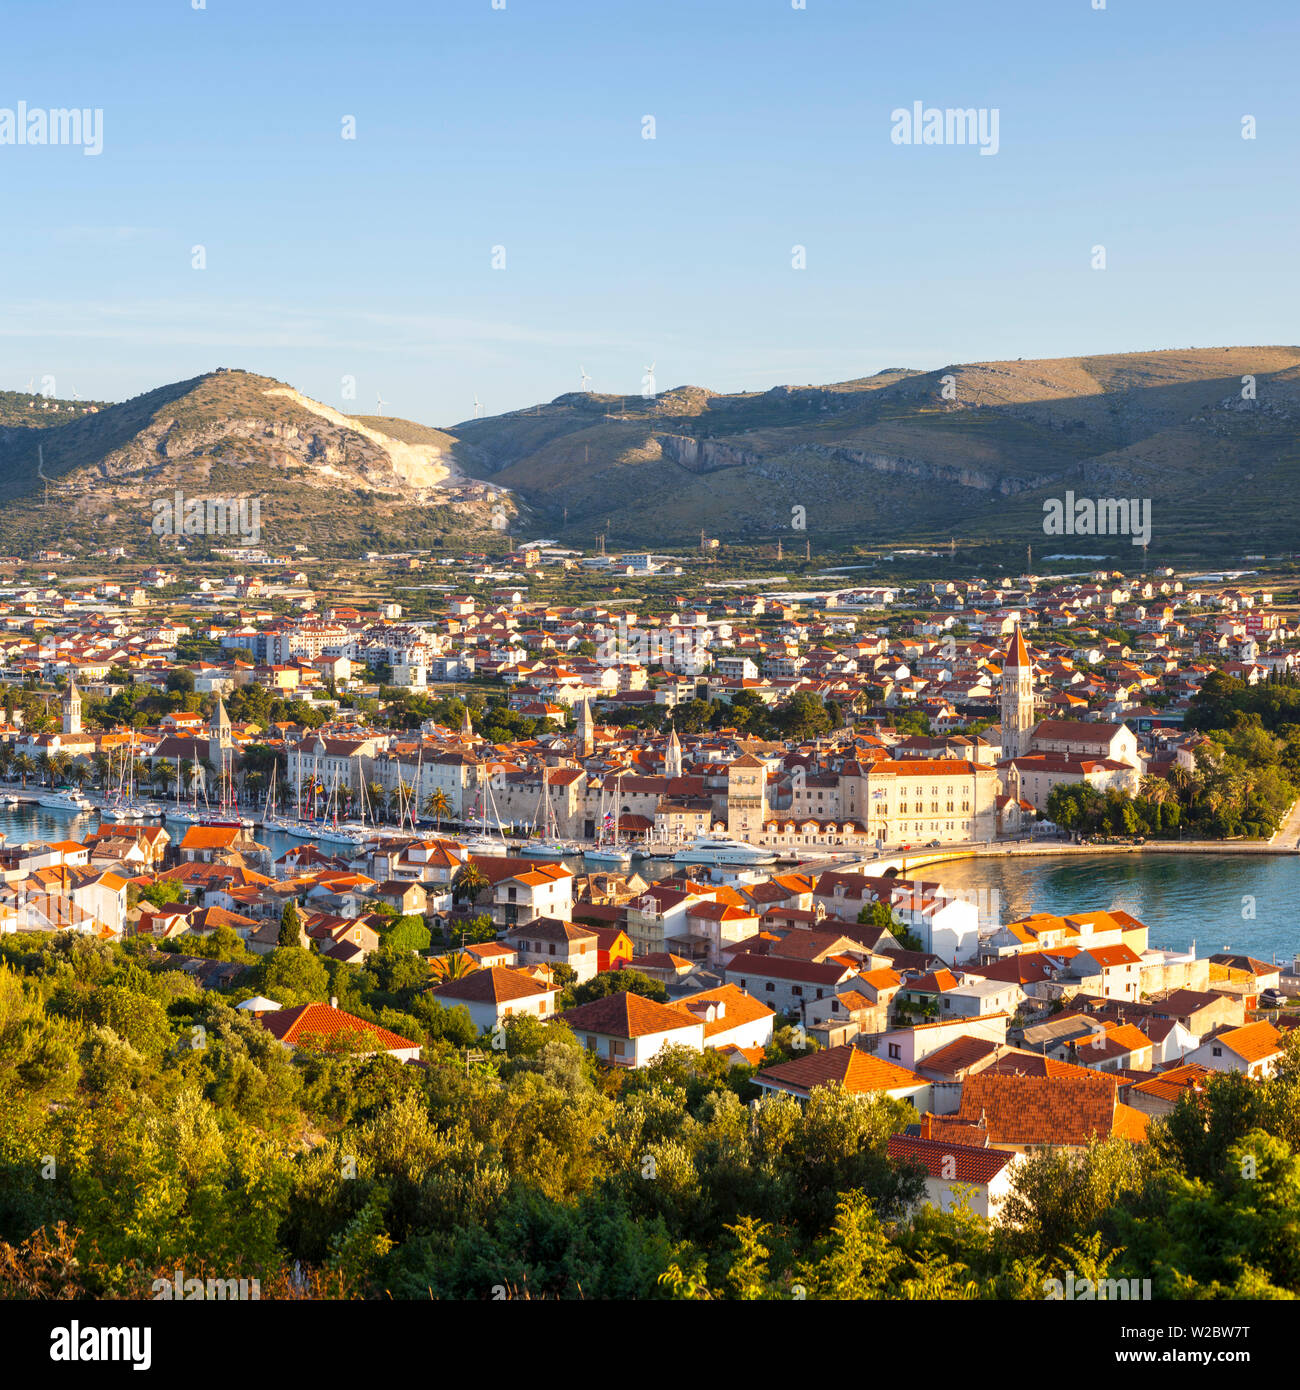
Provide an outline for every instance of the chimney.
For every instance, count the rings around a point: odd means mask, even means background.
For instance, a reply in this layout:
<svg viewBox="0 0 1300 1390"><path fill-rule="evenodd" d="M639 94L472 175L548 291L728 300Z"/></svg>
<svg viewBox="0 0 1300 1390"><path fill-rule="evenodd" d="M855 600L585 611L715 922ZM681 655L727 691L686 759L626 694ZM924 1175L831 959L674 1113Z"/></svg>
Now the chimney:
<svg viewBox="0 0 1300 1390"><path fill-rule="evenodd" d="M331 996L329 1003L330 1008L336 1010L338 1007L338 1000L337 996Z"/></svg>

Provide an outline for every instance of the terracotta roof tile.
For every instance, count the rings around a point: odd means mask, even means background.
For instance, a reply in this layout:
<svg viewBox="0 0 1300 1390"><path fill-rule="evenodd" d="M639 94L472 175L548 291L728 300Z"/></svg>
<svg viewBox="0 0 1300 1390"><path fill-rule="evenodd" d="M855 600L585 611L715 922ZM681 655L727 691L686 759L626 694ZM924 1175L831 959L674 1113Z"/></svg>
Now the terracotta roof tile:
<svg viewBox="0 0 1300 1390"><path fill-rule="evenodd" d="M891 1159L915 1162L925 1169L931 1177L955 1182L986 1184L998 1175L1013 1159L1013 1155L1003 1150L902 1134L890 1135L886 1150Z"/></svg>
<svg viewBox="0 0 1300 1390"><path fill-rule="evenodd" d="M629 992L620 992L568 1010L557 1016L574 1030L627 1039L688 1028L701 1021L684 1016L681 1011Z"/></svg>
<svg viewBox="0 0 1300 1390"><path fill-rule="evenodd" d="M1146 1116L1119 1103L1114 1079L1077 1070L1066 1076L1015 1076L986 1071L964 1080L958 1118L963 1123L984 1123L991 1144L1083 1146L1094 1136L1103 1138L1122 1133L1126 1137L1144 1137Z"/></svg>
<svg viewBox="0 0 1300 1390"><path fill-rule="evenodd" d="M764 1070L757 1075L756 1081L806 1095L816 1086L840 1083L847 1091L858 1094L926 1086L926 1079L903 1067L847 1044L816 1052Z"/></svg>

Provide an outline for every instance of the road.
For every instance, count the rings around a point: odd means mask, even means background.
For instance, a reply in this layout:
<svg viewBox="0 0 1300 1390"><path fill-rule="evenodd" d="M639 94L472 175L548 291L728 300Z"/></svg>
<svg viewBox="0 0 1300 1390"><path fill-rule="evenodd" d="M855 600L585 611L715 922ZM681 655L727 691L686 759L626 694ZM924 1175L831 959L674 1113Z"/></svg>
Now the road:
<svg viewBox="0 0 1300 1390"><path fill-rule="evenodd" d="M1300 798L1293 804L1279 829L1271 839L1269 843L1276 848L1295 848L1300 847Z"/></svg>

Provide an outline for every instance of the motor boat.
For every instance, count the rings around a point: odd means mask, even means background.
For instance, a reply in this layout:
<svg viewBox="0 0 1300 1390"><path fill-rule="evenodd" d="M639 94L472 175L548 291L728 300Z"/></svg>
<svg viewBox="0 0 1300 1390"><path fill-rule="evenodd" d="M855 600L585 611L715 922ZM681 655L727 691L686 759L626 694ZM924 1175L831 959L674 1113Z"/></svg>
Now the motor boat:
<svg viewBox="0 0 1300 1390"><path fill-rule="evenodd" d="M672 862L680 864L703 864L751 866L772 864L777 861L777 854L770 849L719 836L702 836L696 838L672 856Z"/></svg>
<svg viewBox="0 0 1300 1390"><path fill-rule="evenodd" d="M47 809L69 811L79 814L94 809L93 804L83 795L72 789L40 791L36 797L36 804Z"/></svg>

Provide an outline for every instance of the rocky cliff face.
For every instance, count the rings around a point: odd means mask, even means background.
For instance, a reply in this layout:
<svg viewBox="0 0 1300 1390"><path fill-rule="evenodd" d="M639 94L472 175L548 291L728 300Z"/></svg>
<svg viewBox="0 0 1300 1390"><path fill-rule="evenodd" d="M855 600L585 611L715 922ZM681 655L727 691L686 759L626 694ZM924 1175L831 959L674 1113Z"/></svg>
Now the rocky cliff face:
<svg viewBox="0 0 1300 1390"><path fill-rule="evenodd" d="M152 501L178 490L189 496L258 497L264 515L280 517L286 540L290 530L375 538L406 533L405 513L424 529L502 530L520 511L508 489L463 476L445 453L438 433L400 420L392 422L395 438L374 422L347 416L273 380L239 372L219 372L104 408L93 417L78 417L58 426L44 418L27 427L6 427L0 438L0 486L14 508L39 495L42 524L54 523L43 503L48 484L58 500L57 512L70 526L129 525L133 516L147 517Z"/></svg>
<svg viewBox="0 0 1300 1390"><path fill-rule="evenodd" d="M823 509L822 525L847 541L1015 531L1028 544L1043 498L1081 481L1117 496L1148 495L1179 499L1163 513L1177 526L1189 515L1186 492L1197 485L1230 492L1238 480L1261 488L1266 471L1295 463L1294 422L1300 418L1300 348L1236 347L1060 359L959 364L924 373L898 369L830 386L780 386L762 392L720 395L693 387L676 387L653 399L567 395L548 405L457 426L457 458L470 473L507 483L557 533L580 545L597 531L638 546L699 535L701 529L723 537L777 536L792 508ZM1241 394L1245 381L1256 383L1253 398Z"/></svg>

